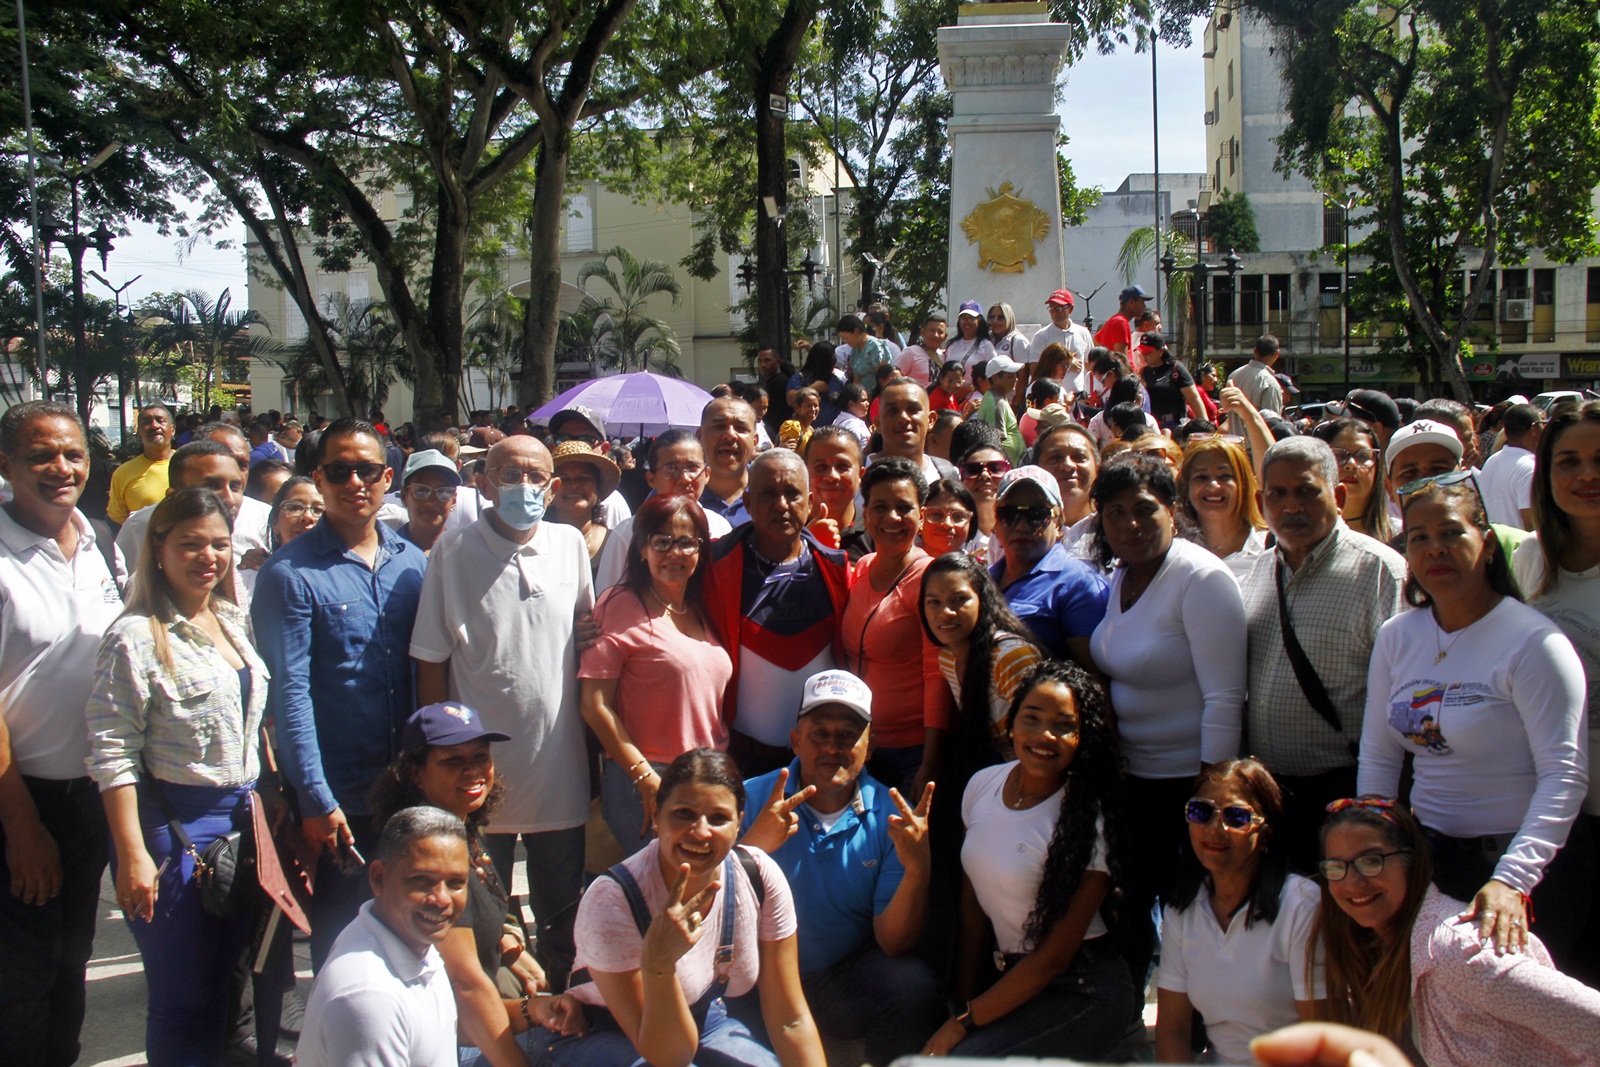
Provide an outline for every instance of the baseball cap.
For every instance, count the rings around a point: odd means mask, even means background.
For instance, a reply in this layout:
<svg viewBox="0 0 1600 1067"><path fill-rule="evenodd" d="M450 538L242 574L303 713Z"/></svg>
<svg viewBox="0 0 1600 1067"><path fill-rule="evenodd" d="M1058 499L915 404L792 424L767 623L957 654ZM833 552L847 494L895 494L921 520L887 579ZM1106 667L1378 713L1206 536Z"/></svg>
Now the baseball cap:
<svg viewBox="0 0 1600 1067"><path fill-rule="evenodd" d="M797 718L824 706L841 705L857 714L861 719L871 723L871 691L862 680L847 671L835 669L814 674L806 680L803 687L801 704L797 714Z"/></svg>
<svg viewBox="0 0 1600 1067"><path fill-rule="evenodd" d="M984 373L987 378L1000 373L1013 373L1021 370L1023 365L1001 354L990 359L986 365Z"/></svg>
<svg viewBox="0 0 1600 1067"><path fill-rule="evenodd" d="M1386 466L1392 466L1400 453L1410 446L1421 444L1434 444L1446 447L1459 461L1464 451L1462 442L1452 429L1441 423L1426 419L1419 419L1400 428L1393 433L1385 454Z"/></svg>
<svg viewBox="0 0 1600 1067"><path fill-rule="evenodd" d="M1040 466L1030 464L1012 468L1002 477L996 503L1003 501L1010 491L1019 484L1030 483L1038 486L1053 506L1060 506L1062 502L1059 485L1053 475Z"/></svg>
<svg viewBox="0 0 1600 1067"><path fill-rule="evenodd" d="M1167 342L1163 334L1156 332L1147 332L1142 335L1142 346L1157 350L1163 349L1167 346Z"/></svg>
<svg viewBox="0 0 1600 1067"><path fill-rule="evenodd" d="M425 747L437 747L461 744L477 740L506 741L511 739L510 735L484 729L479 713L467 705L456 702L442 702L424 706L413 713L406 722L402 734L402 749L409 751Z"/></svg>
<svg viewBox="0 0 1600 1067"><path fill-rule="evenodd" d="M453 484L459 486L462 481L459 471L455 464L436 449L427 449L414 452L408 458L403 469L402 486L409 482L413 475L425 470L437 470L449 475Z"/></svg>
<svg viewBox="0 0 1600 1067"><path fill-rule="evenodd" d="M983 316L983 312L980 304L974 300L967 300L962 303L959 308L958 316L970 314L982 320Z"/></svg>
<svg viewBox="0 0 1600 1067"><path fill-rule="evenodd" d="M1071 307L1075 307L1075 301L1072 293L1068 290L1063 288L1055 291L1047 298L1047 305Z"/></svg>
<svg viewBox="0 0 1600 1067"><path fill-rule="evenodd" d="M1292 378L1287 374L1279 372L1274 375L1284 392L1288 395L1299 395L1301 391L1295 384Z"/></svg>
<svg viewBox="0 0 1600 1067"><path fill-rule="evenodd" d="M1335 402L1327 406L1337 415L1347 415L1380 424L1392 430L1397 429L1401 423L1400 411L1394 400L1385 393L1372 389L1357 389L1351 391L1343 402Z"/></svg>
<svg viewBox="0 0 1600 1067"><path fill-rule="evenodd" d="M607 437L604 421L592 408L582 405L574 405L559 412L550 418L548 425L551 432L555 433L561 425L576 418L586 421L597 436L603 440Z"/></svg>
<svg viewBox="0 0 1600 1067"><path fill-rule="evenodd" d="M1071 414L1063 404L1056 402L1047 405L1039 409L1036 415L1036 424L1041 431L1070 423L1074 421Z"/></svg>
<svg viewBox="0 0 1600 1067"><path fill-rule="evenodd" d="M1134 299L1142 299L1147 300L1151 299L1151 294L1140 285L1135 284L1125 287L1119 294L1119 303Z"/></svg>

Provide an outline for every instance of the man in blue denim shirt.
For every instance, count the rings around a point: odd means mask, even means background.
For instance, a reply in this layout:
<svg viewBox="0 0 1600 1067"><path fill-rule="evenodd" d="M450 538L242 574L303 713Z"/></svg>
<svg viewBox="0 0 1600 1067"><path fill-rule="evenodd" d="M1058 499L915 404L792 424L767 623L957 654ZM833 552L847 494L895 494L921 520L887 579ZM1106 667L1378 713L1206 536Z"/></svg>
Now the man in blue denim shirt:
<svg viewBox="0 0 1600 1067"><path fill-rule="evenodd" d="M330 425L321 438L314 479L327 507L320 525L277 552L260 571L251 609L258 648L272 675L269 704L285 776L298 794L306 841L320 858L311 906L313 966L320 968L337 934L349 923L369 891L355 855L369 850L377 838L367 816L366 795L373 782L398 753L398 733L415 706L409 648L426 562L423 552L376 521L393 473L386 466L384 441L369 423L346 418Z"/></svg>

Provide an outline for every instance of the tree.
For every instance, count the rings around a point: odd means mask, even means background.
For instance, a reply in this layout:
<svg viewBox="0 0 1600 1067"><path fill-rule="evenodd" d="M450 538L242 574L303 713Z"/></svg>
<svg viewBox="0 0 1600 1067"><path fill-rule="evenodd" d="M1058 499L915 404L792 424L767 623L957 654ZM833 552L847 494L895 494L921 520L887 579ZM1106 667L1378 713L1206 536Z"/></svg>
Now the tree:
<svg viewBox="0 0 1600 1067"><path fill-rule="evenodd" d="M1166 303L1165 315L1167 324L1163 332L1176 351L1183 352L1190 348L1194 317L1194 303L1190 298L1191 271L1186 270L1195 263L1194 245L1181 232L1171 229L1163 230L1158 237L1153 226L1144 226L1131 231L1119 249L1117 264L1127 283L1132 284L1147 263L1158 262L1166 255L1172 255L1175 269L1168 279L1165 291Z"/></svg>
<svg viewBox="0 0 1600 1067"><path fill-rule="evenodd" d="M1518 262L1535 246L1559 262L1570 262L1596 248L1590 193L1600 181L1600 135L1594 119L1600 95L1600 47L1594 0L1396 0L1377 6L1356 0L1246 0L1279 29L1290 124L1279 141L1281 166L1304 174L1325 191L1354 200L1353 226L1373 228L1354 251L1372 258L1367 291L1404 294L1408 314L1398 344L1421 356L1432 376L1447 378L1458 400L1471 401L1460 355L1500 260Z"/></svg>
<svg viewBox="0 0 1600 1067"><path fill-rule="evenodd" d="M1257 252L1260 247L1260 239L1252 206L1246 194L1233 195L1229 190L1223 190L1218 200L1214 201L1204 216L1205 228L1217 251Z"/></svg>
<svg viewBox="0 0 1600 1067"><path fill-rule="evenodd" d="M243 359L264 347L264 338L249 336L251 325L264 325L264 320L253 310L231 312L231 290L226 288L215 300L199 289L153 296L140 306L139 313L147 318L153 316L163 320L149 329L149 348L156 352L171 352L201 369L201 409L209 409L211 405L211 388L220 362L224 359Z"/></svg>
<svg viewBox="0 0 1600 1067"><path fill-rule="evenodd" d="M656 260L640 260L626 247L616 246L604 251L600 259L589 262L578 273L576 283L583 288L592 280L600 280L611 290L612 296L602 299L588 297L585 308L595 319L597 325L607 324L611 335L610 348L605 362L624 372L636 370L675 370L680 348L671 328L665 321L648 315L648 304L651 297L663 294L669 295L674 308L681 302L681 288L670 265Z"/></svg>

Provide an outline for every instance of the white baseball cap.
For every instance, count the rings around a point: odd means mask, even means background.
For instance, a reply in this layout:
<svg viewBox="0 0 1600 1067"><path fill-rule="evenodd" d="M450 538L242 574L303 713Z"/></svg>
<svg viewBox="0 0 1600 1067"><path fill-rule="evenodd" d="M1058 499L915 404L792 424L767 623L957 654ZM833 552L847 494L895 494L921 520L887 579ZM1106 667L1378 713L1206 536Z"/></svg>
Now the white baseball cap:
<svg viewBox="0 0 1600 1067"><path fill-rule="evenodd" d="M1386 466L1392 467L1400 453L1410 446L1421 444L1435 444L1446 448L1459 460L1465 452L1461 440L1451 428L1441 423L1426 419L1419 419L1395 430L1385 453Z"/></svg>
<svg viewBox="0 0 1600 1067"><path fill-rule="evenodd" d="M1013 360L1000 353L989 360L985 368L985 377L991 377L1000 373L1019 372L1024 365Z"/></svg>
<svg viewBox="0 0 1600 1067"><path fill-rule="evenodd" d="M804 682L802 699L797 718L827 705L840 705L857 714L862 720L871 723L871 691L862 680L847 671L835 669L814 674Z"/></svg>

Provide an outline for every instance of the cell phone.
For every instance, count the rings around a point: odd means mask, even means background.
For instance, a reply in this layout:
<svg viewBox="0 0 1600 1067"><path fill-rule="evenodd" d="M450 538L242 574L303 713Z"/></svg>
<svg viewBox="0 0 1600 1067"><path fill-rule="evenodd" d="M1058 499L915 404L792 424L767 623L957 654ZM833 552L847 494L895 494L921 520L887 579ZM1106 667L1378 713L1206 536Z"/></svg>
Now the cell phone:
<svg viewBox="0 0 1600 1067"><path fill-rule="evenodd" d="M352 839L345 839L340 842L334 854L334 862L342 874L352 877L361 873L366 865L365 859L356 848Z"/></svg>

